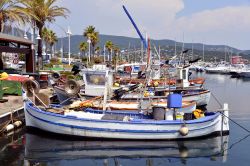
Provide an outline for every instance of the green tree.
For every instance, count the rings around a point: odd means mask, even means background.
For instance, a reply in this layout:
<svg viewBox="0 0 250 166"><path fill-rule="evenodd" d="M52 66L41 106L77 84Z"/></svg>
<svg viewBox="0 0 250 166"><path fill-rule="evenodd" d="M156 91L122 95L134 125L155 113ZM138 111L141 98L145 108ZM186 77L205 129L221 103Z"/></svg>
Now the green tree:
<svg viewBox="0 0 250 166"><path fill-rule="evenodd" d="M51 30L49 30L48 35L48 42L50 46L50 52L52 57L53 55L54 54L52 49L53 49L54 44L58 41L56 34L56 33Z"/></svg>
<svg viewBox="0 0 250 166"><path fill-rule="evenodd" d="M42 33L42 39L45 43L45 50L46 54L47 54L49 42L49 28L48 30L45 26L45 28L43 28Z"/></svg>
<svg viewBox="0 0 250 166"><path fill-rule="evenodd" d="M93 56L95 49L95 47L99 41L99 32L96 31L95 27L90 25L91 26L89 26L84 30L83 35L83 36L87 38L87 40L90 39L92 48L91 50Z"/></svg>
<svg viewBox="0 0 250 166"><path fill-rule="evenodd" d="M105 48L108 50L109 54L109 56L111 56L112 50L114 46L113 42L111 41L107 41L105 44ZM112 61L112 59L108 59L111 61Z"/></svg>
<svg viewBox="0 0 250 166"><path fill-rule="evenodd" d="M39 31L39 35L40 35L42 39L42 30L46 23L49 22L54 22L56 17L62 16L65 17L67 12L68 14L69 10L63 7L60 7L56 5L56 4L58 0L20 0L20 1L22 4L21 8L20 6L20 11L28 17L33 22L34 22ZM39 65L39 69L40 67L41 69L43 60L42 59L42 40L39 40L38 43L38 51Z"/></svg>
<svg viewBox="0 0 250 166"><path fill-rule="evenodd" d="M46 47L46 54L47 52L48 46L50 46L50 53L52 57L53 52L52 50L53 46L58 40L56 35L55 32L52 31L52 30L45 28L43 28L42 33L42 39L44 40Z"/></svg>
<svg viewBox="0 0 250 166"><path fill-rule="evenodd" d="M85 57L85 53L88 47L88 44L85 42L81 42L79 45L79 49L83 57L83 54Z"/></svg>
<svg viewBox="0 0 250 166"><path fill-rule="evenodd" d="M17 23L21 23L25 24L26 18L25 16L20 13L19 6L17 5L19 5L18 1L12 0L0 0L0 32L3 32L4 24L8 22L10 23L17 22Z"/></svg>
<svg viewBox="0 0 250 166"><path fill-rule="evenodd" d="M100 46L98 46L95 48L95 52L99 57L101 49Z"/></svg>
<svg viewBox="0 0 250 166"><path fill-rule="evenodd" d="M114 52L114 56L112 60L113 64L116 65L117 65L117 64L119 61L120 48L118 46L114 45L113 48Z"/></svg>

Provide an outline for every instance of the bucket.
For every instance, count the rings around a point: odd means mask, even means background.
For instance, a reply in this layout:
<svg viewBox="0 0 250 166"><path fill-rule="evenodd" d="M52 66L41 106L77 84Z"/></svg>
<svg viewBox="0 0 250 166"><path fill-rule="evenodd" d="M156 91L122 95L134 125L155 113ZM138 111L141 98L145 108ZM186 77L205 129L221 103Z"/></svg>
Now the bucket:
<svg viewBox="0 0 250 166"><path fill-rule="evenodd" d="M165 107L157 106L155 106L151 109L153 109L153 119L158 120L165 120Z"/></svg>
<svg viewBox="0 0 250 166"><path fill-rule="evenodd" d="M184 113L183 112L179 112L177 113L176 114L176 120L183 120L184 118Z"/></svg>
<svg viewBox="0 0 250 166"><path fill-rule="evenodd" d="M46 74L41 74L40 77L40 81L48 81L48 75Z"/></svg>
<svg viewBox="0 0 250 166"><path fill-rule="evenodd" d="M173 116L174 112L174 110L172 109L167 109L165 115L165 120L174 120Z"/></svg>

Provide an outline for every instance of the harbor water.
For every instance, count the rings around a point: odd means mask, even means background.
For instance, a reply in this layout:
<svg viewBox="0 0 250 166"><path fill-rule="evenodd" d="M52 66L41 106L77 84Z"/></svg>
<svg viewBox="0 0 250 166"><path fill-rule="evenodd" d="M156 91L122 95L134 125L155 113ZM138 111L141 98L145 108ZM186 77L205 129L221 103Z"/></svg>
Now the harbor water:
<svg viewBox="0 0 250 166"><path fill-rule="evenodd" d="M232 78L228 75L206 74L198 73L197 76L205 77L206 81L204 86L212 92L211 100L207 108L209 110L220 110L223 103L228 103L230 112L230 136L202 138L193 140L177 141L129 141L99 140L79 138L68 138L34 130L28 131L24 128L0 138L0 166L60 166L75 165L73 166L92 165L110 165L119 166L138 165L157 166L164 165L179 166L183 165L222 166L236 166L234 165L246 166L250 165L249 149L250 145L250 134L248 130L250 130L250 80Z"/></svg>

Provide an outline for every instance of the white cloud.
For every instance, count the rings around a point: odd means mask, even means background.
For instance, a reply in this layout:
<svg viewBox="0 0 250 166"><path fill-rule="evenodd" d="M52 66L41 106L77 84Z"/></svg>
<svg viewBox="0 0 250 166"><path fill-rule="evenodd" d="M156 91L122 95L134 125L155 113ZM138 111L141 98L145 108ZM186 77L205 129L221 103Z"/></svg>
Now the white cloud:
<svg viewBox="0 0 250 166"><path fill-rule="evenodd" d="M182 17L176 20L176 26L179 28L183 27L185 24L185 28L190 31L198 31L205 32L211 30L226 30L230 28L236 28L240 30L244 30L249 29L250 25L250 6L248 7L245 6L241 7L228 7L212 10L208 10L198 13L194 14L191 16Z"/></svg>
<svg viewBox="0 0 250 166"><path fill-rule="evenodd" d="M71 11L70 17L66 20L59 18L56 23L66 28L70 24L73 34L82 34L84 28L89 25L93 25L103 34L108 34L138 37L129 20L122 9L122 5L125 4L141 31L147 31L150 36L155 39L176 38L181 42L183 32L185 32L185 42L191 42L193 38L197 42L205 41L210 44L228 44L240 48L250 48L249 42L250 24L250 6L237 6L227 7L211 10L207 10L187 16L177 17L177 13L184 9L184 0L73 0L62 0L57 3L62 6L68 7Z"/></svg>
<svg viewBox="0 0 250 166"><path fill-rule="evenodd" d="M169 31L173 31L171 38L172 37L185 32L185 37L187 33L188 40L191 41L191 38L195 38L200 41L204 40L208 43L213 44L230 44L237 47L242 48L249 49L250 47L247 43L250 43L248 35L246 35L250 33L250 6L240 6L236 7L226 7L212 10L208 10L193 14L194 15L181 17L177 19L173 22L172 27L169 27Z"/></svg>

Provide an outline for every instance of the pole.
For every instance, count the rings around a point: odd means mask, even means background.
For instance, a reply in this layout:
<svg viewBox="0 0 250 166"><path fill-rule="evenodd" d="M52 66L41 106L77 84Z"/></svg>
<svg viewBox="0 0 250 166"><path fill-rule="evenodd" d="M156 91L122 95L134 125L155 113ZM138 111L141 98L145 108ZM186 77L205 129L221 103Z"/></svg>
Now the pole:
<svg viewBox="0 0 250 166"><path fill-rule="evenodd" d="M61 42L61 61L63 61L63 37L62 35Z"/></svg>
<svg viewBox="0 0 250 166"><path fill-rule="evenodd" d="M141 63L143 63L143 53L144 55L143 48L144 50L143 46L143 42L141 40Z"/></svg>
<svg viewBox="0 0 250 166"><path fill-rule="evenodd" d="M68 35L69 43L69 51L68 56L69 66L71 63L70 50L70 34Z"/></svg>
<svg viewBox="0 0 250 166"><path fill-rule="evenodd" d="M192 60L194 60L193 49L193 39L192 42Z"/></svg>
<svg viewBox="0 0 250 166"><path fill-rule="evenodd" d="M89 46L89 52L88 56L89 62L90 64L90 51L91 53L90 46L90 42L88 42Z"/></svg>
<svg viewBox="0 0 250 166"><path fill-rule="evenodd" d="M204 61L204 42L203 44L203 63Z"/></svg>
<svg viewBox="0 0 250 166"><path fill-rule="evenodd" d="M226 59L227 51L226 53L227 50L225 45L225 61L226 63Z"/></svg>
<svg viewBox="0 0 250 166"><path fill-rule="evenodd" d="M104 64L106 61L106 48L104 44Z"/></svg>
<svg viewBox="0 0 250 166"><path fill-rule="evenodd" d="M175 55L173 56L176 56L177 52L177 47L176 38L175 41Z"/></svg>

